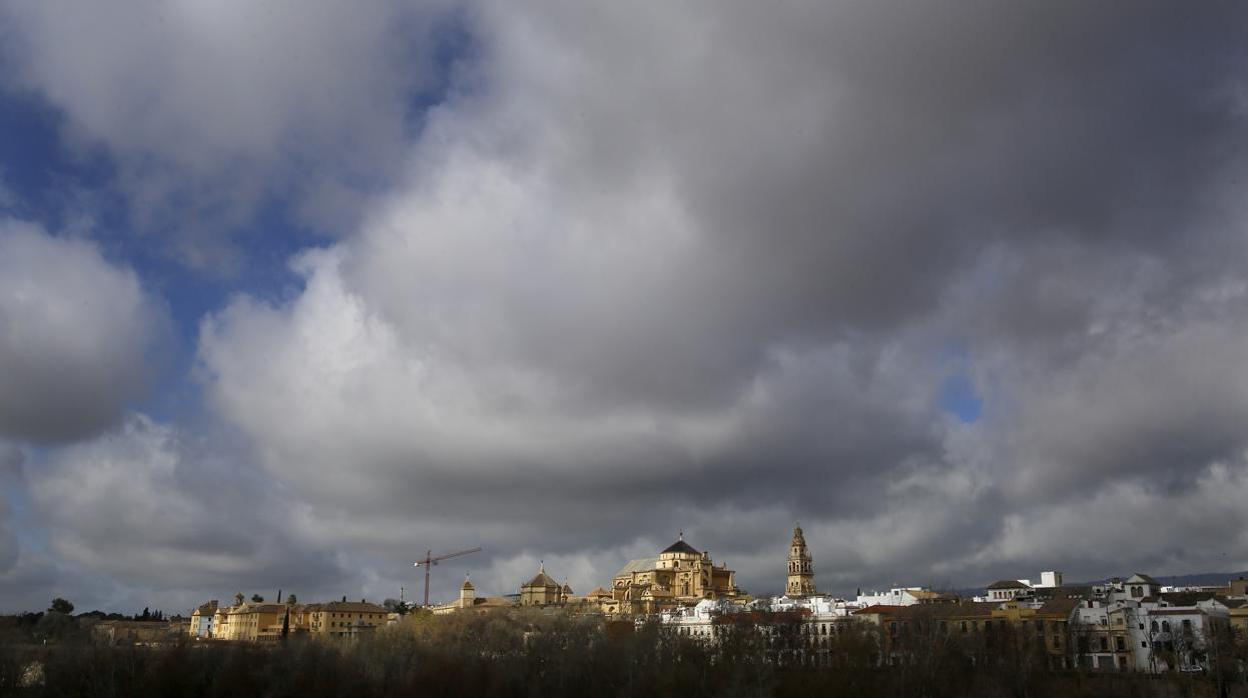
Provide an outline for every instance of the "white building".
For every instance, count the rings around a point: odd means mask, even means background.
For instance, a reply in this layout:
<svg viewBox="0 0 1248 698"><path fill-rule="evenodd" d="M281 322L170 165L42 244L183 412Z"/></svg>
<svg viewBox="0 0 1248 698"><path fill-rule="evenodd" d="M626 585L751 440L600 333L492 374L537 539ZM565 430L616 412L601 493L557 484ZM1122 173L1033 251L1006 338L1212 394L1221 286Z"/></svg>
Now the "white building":
<svg viewBox="0 0 1248 698"><path fill-rule="evenodd" d="M1163 602L1159 603L1145 602L1135 607L1128 605L1119 612L1126 614L1132 655L1132 669L1154 673L1173 670L1184 671L1208 670L1208 653L1219 625L1228 623L1228 609L1218 601L1210 599L1188 606L1172 606Z"/></svg>
<svg viewBox="0 0 1248 698"><path fill-rule="evenodd" d="M1041 582L1034 587L1036 588L1053 588L1063 586L1063 574L1059 571L1045 571L1041 573Z"/></svg>
<svg viewBox="0 0 1248 698"><path fill-rule="evenodd" d="M744 611L745 607L741 604L725 599L705 599L690 607L682 607L668 611L664 611L659 614L659 622L675 634L710 641L716 639L715 619L725 614Z"/></svg>
<svg viewBox="0 0 1248 698"><path fill-rule="evenodd" d="M1085 599L1071 614L1071 625L1079 645L1080 664L1102 670L1129 670L1153 673L1168 671L1198 671L1208 669L1208 655L1220 624L1229 624L1229 611L1226 605L1213 598L1197 601L1189 605L1176 605L1160 597L1161 585L1147 575L1137 574L1126 580L1117 580L1093 588L1093 598Z"/></svg>
<svg viewBox="0 0 1248 698"><path fill-rule="evenodd" d="M999 580L986 587L986 595L983 600L996 602L1009 601L1019 597L1028 595L1032 592L1032 587L1023 581L1017 580Z"/></svg>
<svg viewBox="0 0 1248 698"><path fill-rule="evenodd" d="M873 590L868 594L859 594L854 602L859 608L863 608L874 605L895 606L908 606L916 604L937 595L925 587L897 587L884 592L880 592Z"/></svg>

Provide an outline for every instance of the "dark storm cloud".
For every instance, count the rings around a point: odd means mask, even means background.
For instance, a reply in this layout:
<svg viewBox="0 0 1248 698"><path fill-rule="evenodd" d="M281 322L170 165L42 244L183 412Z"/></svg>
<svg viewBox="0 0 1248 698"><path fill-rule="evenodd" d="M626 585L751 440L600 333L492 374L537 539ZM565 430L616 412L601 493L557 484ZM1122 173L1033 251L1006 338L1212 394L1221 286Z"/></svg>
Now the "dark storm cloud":
<svg viewBox="0 0 1248 698"><path fill-rule="evenodd" d="M1135 336L1167 342L1243 260L1229 179L1239 168L1244 117L1232 98L1241 83L1234 29L1242 17L1189 17L1140 5L1130 16L1070 6L963 6L927 11L873 4L707 15L678 7L647 17L579 5L541 16L493 5L480 12L487 91L449 102L415 155L426 166L335 256L301 262L310 283L304 297L284 309L235 306L209 324L201 348L219 410L284 455L268 465L316 501L347 503L351 481L363 507L376 477L396 485L382 500L411 501L469 527L517 521L506 546L532 535L562 550L591 549L659 535L626 524L640 510L661 531L706 510L739 517L768 509L825 523L827 566L877 580L912 570L962 576L1020 559L1003 532L1009 520L1046 517L1043 503L1092 497L1107 474L1167 480L1178 469L1192 482L1240 443L1214 420L1179 418L1149 442L1164 414L1217 414L1241 395L1238 385L1130 413L1115 409L1120 399L1155 405L1159 394L1127 395L1147 375L1183 383L1186 359L1210 348L1199 343L1100 386L1095 402L1079 397L1086 371L1136 359ZM988 415L983 424L958 428L937 406L950 346L966 351ZM297 390L306 424L337 424L333 445L322 443L280 410ZM350 465L312 482L301 465L318 459ZM1066 400L1096 405L1113 431L1062 406ZM1061 428L1064 449L1032 436ZM285 364L282 378L248 368ZM745 580L766 580L765 569L750 569Z"/></svg>
<svg viewBox="0 0 1248 698"><path fill-rule="evenodd" d="M1232 503L1248 491L1241 425L1248 400L1243 181L1248 96L1241 7L981 2L919 7L893 2L638 8L574 3L540 6L481 2L462 15L479 51L457 65L447 99L431 111L385 196L370 201L357 232L337 244L295 258L303 290L278 304L240 296L202 321L197 370L213 413L236 432L238 453L282 493L287 520L256 522L344 557L377 590L407 581L412 551L483 544L489 583L504 586L544 557L564 567L578 589L600 585L619 563L667 544L678 529L735 566L751 591L776 590L791 521L800 518L831 590L901 581L966 584L1064 566L1070 578L1120 572L1103 564L1180 568L1248 561L1242 537L1186 544L1245 522ZM982 401L983 419L964 425L940 405L950 375L965 375ZM198 521L231 560L253 559L258 553L204 509ZM1137 535L1160 509L1184 512L1151 540ZM109 513L56 523L65 538Z"/></svg>
<svg viewBox="0 0 1248 698"><path fill-rule="evenodd" d="M263 590L297 584L307 590L340 587L345 574L333 556L299 534L292 505L270 481L222 446L209 447L203 435L195 437L142 416L132 416L120 427L89 442L67 447L31 463L28 487L33 508L48 532L48 545L68 571L85 570L117 586L113 592L123 599L136 597L134 590L179 590L184 603L192 593L232 594L239 583ZM95 604L110 601L100 588L78 592Z"/></svg>
<svg viewBox="0 0 1248 698"><path fill-rule="evenodd" d="M42 442L56 442L86 437L119 421L127 404L141 396L159 363L158 351L167 334L167 310L143 288L133 271L106 261L96 246L88 241L49 236L37 227L10 220L0 220L0 436Z"/></svg>
<svg viewBox="0 0 1248 698"><path fill-rule="evenodd" d="M0 496L0 576L6 575L15 565L19 554L19 548L9 498ZM23 458L21 451L13 445L0 441L0 484L5 492L13 492L22 478L20 468Z"/></svg>

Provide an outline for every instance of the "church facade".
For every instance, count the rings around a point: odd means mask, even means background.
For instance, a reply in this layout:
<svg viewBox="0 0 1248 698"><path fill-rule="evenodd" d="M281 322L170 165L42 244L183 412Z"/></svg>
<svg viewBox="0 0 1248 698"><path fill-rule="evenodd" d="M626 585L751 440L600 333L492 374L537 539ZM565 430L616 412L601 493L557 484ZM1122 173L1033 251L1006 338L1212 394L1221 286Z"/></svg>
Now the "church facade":
<svg viewBox="0 0 1248 698"><path fill-rule="evenodd" d="M545 572L544 563L540 563L537 575L520 587L520 606L542 606L566 604L572 592L571 588L566 583L561 585L552 578Z"/></svg>
<svg viewBox="0 0 1248 698"><path fill-rule="evenodd" d="M683 540L683 531L677 541L659 553L657 557L631 560L612 577L611 600L602 605L612 612L624 614L647 614L682 605L691 605L706 599L731 599L743 596L735 583L735 572L724 565L715 565L706 551L701 552Z"/></svg>

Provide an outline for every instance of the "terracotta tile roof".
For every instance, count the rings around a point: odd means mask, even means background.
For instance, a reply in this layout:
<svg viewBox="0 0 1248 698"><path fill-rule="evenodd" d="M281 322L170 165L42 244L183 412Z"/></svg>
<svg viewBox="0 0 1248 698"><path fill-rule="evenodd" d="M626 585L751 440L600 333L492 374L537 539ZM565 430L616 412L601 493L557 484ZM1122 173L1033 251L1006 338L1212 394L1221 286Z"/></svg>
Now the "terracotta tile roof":
<svg viewBox="0 0 1248 698"><path fill-rule="evenodd" d="M378 605L366 602L350 602L334 601L323 604L320 610L336 612L377 613L386 613L386 610Z"/></svg>
<svg viewBox="0 0 1248 698"><path fill-rule="evenodd" d="M279 604L253 603L250 602L234 608L229 611L232 615L239 615L251 613L281 613L286 609L285 605Z"/></svg>
<svg viewBox="0 0 1248 698"><path fill-rule="evenodd" d="M1069 616L1074 609L1080 605L1080 599L1074 598L1053 598L1046 601L1038 611L1039 613Z"/></svg>
<svg viewBox="0 0 1248 698"><path fill-rule="evenodd" d="M1162 599L1176 606L1191 606L1200 601L1211 599L1218 595L1212 591L1202 592L1173 592L1160 595Z"/></svg>
<svg viewBox="0 0 1248 698"><path fill-rule="evenodd" d="M875 604L852 612L854 615L861 614L889 613L893 613L903 608L904 606Z"/></svg>
<svg viewBox="0 0 1248 698"><path fill-rule="evenodd" d="M557 589L561 586L543 571L541 571L533 578L521 587L552 587Z"/></svg>
<svg viewBox="0 0 1248 698"><path fill-rule="evenodd" d="M915 605L904 607L894 615L900 619L921 619L925 618L942 619L960 619L989 618L999 606L999 602L964 602L955 604L931 604Z"/></svg>

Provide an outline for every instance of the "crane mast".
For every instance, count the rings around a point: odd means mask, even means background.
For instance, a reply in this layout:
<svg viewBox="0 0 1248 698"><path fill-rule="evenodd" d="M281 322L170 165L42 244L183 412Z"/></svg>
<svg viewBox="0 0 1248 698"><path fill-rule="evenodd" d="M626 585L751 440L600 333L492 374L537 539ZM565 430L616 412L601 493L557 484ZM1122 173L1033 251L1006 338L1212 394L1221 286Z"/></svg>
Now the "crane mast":
<svg viewBox="0 0 1248 698"><path fill-rule="evenodd" d="M441 561L477 552L483 549L479 547L463 550L432 557L432 550L427 550L425 558L414 563L415 567L424 567L425 571L424 576L424 584L423 607L429 607L429 594L430 568Z"/></svg>

